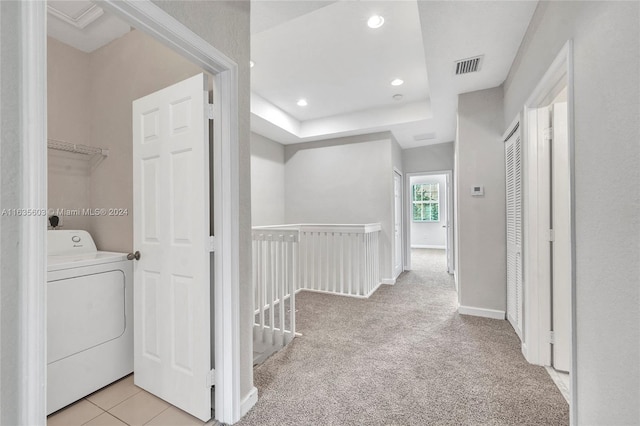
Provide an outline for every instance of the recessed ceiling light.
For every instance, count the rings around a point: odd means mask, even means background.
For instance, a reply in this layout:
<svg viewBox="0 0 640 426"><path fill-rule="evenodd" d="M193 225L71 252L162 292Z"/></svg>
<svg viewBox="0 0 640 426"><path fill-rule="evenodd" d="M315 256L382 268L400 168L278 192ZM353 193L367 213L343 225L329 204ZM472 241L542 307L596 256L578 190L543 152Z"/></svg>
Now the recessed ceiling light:
<svg viewBox="0 0 640 426"><path fill-rule="evenodd" d="M255 64L253 61L250 61L249 64L250 64L250 68L253 68Z"/></svg>
<svg viewBox="0 0 640 426"><path fill-rule="evenodd" d="M403 99L403 95L401 94L394 94L392 98L397 101L399 101Z"/></svg>
<svg viewBox="0 0 640 426"><path fill-rule="evenodd" d="M401 79L395 78L397 79L392 80L391 83L392 86L399 86L403 84L405 82Z"/></svg>
<svg viewBox="0 0 640 426"><path fill-rule="evenodd" d="M300 99L297 101L297 105L300 106L307 106L308 104L306 100L304 99Z"/></svg>
<svg viewBox="0 0 640 426"><path fill-rule="evenodd" d="M382 16L378 15L373 15L368 19L367 24L369 27L375 29L381 27L384 23L384 19Z"/></svg>

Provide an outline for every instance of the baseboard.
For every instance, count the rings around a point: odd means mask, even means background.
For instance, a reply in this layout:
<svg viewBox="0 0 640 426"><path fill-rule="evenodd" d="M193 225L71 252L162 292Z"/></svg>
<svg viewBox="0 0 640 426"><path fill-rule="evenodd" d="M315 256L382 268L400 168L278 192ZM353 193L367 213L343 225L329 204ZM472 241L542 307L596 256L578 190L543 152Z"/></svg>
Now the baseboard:
<svg viewBox="0 0 640 426"><path fill-rule="evenodd" d="M437 249L446 250L446 246L442 245L425 245L417 244L415 245L411 245L411 248L424 249Z"/></svg>
<svg viewBox="0 0 640 426"><path fill-rule="evenodd" d="M242 418L255 404L258 400L258 391L256 387L253 387L246 397L242 400L240 408L241 413L240 414Z"/></svg>
<svg viewBox="0 0 640 426"><path fill-rule="evenodd" d="M468 315L489 318L494 319L505 320L505 311L473 307L465 306L458 306L458 312L463 315Z"/></svg>
<svg viewBox="0 0 640 426"><path fill-rule="evenodd" d="M521 351L526 361L527 360L528 362L528 349L526 343L522 342L521 345Z"/></svg>
<svg viewBox="0 0 640 426"><path fill-rule="evenodd" d="M381 284L394 285L396 283L396 279L392 279L386 278L388 279L383 279L381 280Z"/></svg>
<svg viewBox="0 0 640 426"><path fill-rule="evenodd" d="M368 298L374 293L375 293L382 284L383 283L378 283L366 296L366 298Z"/></svg>
<svg viewBox="0 0 640 426"><path fill-rule="evenodd" d="M367 295L363 295L349 294L336 292L321 290L310 289L306 288L303 288L299 290L302 291L315 293L326 294L344 297L347 297L363 299L368 298L368 296Z"/></svg>

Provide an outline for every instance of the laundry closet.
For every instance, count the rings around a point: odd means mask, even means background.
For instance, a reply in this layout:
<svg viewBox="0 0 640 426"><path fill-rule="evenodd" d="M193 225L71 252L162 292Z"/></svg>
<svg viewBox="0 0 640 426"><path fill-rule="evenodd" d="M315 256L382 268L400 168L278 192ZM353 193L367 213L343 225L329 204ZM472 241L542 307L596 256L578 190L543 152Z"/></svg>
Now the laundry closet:
<svg viewBox="0 0 640 426"><path fill-rule="evenodd" d="M48 207L49 211L47 301L48 378L47 415L133 372L134 367L133 309L134 281L134 263L140 256L134 249L134 179L132 103L136 100L202 73L201 69L162 44L107 13L81 29L50 16L47 47L48 177ZM207 83L210 97L213 78L201 77ZM208 90L200 90L206 98ZM167 187L155 191L170 191ZM188 111L182 118L190 118Z"/></svg>

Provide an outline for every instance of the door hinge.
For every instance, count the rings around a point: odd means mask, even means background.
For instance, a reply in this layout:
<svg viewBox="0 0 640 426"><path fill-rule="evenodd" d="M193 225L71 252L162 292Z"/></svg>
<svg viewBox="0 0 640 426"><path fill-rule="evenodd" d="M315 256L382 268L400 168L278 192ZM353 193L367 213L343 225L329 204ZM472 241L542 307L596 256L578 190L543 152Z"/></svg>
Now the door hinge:
<svg viewBox="0 0 640 426"><path fill-rule="evenodd" d="M206 379L206 385L207 387L211 387L215 386L215 369L211 369L207 374Z"/></svg>
<svg viewBox="0 0 640 426"><path fill-rule="evenodd" d="M548 230L548 240L551 242L553 242L555 238L555 234L553 229L549 229L551 230Z"/></svg>
<svg viewBox="0 0 640 426"><path fill-rule="evenodd" d="M213 236L209 236L208 245L208 251L211 252L215 252L217 242L215 237Z"/></svg>
<svg viewBox="0 0 640 426"><path fill-rule="evenodd" d="M555 344L555 335L554 331L550 331L549 334L549 340L550 344Z"/></svg>
<svg viewBox="0 0 640 426"><path fill-rule="evenodd" d="M214 118L215 109L214 108L214 104L208 104L208 119L213 120Z"/></svg>
<svg viewBox="0 0 640 426"><path fill-rule="evenodd" d="M550 141L552 140L553 131L553 127L548 127L550 128L544 129L544 139Z"/></svg>

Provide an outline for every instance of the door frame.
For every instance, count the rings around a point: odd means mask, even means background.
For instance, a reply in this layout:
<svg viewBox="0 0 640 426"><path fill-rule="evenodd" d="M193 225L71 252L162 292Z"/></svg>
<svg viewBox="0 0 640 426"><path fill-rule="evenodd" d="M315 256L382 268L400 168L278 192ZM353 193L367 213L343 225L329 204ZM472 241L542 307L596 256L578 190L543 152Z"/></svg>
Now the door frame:
<svg viewBox="0 0 640 426"><path fill-rule="evenodd" d="M449 225L447 232L447 245L446 249L447 261L449 265L449 255L453 258L454 250L454 225L452 220L453 216L453 170L448 170L430 171L405 173L405 180L404 184L405 188L405 236L404 241L405 263L404 269L407 271L411 270L411 218L412 206L410 205L411 199L410 180L412 177L433 175L446 175L448 183L445 190L446 196L446 220ZM455 270L455 264L451 260L452 270L448 270L448 274L454 274Z"/></svg>
<svg viewBox="0 0 640 426"><path fill-rule="evenodd" d="M571 344L570 395L570 424L578 424L577 411L577 390L576 293L576 264L575 197L574 134L573 43L570 39L562 48L525 103L522 111L523 169L523 214L524 298L524 339L521 350L529 363L547 366L551 364L551 347L549 331L551 330L551 282L548 245L549 241L549 206L550 188L544 193L537 183L542 182L544 186L549 183L549 147L539 138L537 112L538 108L550 103L562 88L567 87L568 133L571 203L571 318L570 322ZM537 269L526 265L541 265Z"/></svg>
<svg viewBox="0 0 640 426"><path fill-rule="evenodd" d="M391 267L394 282L404 270L405 261L404 236L404 184L403 173L398 168L394 167L393 170L393 214L394 238L393 246L394 248L392 262L392 269ZM395 175L400 176L400 215L399 219L400 223L400 246L396 247L395 234L396 211L395 198ZM400 266L400 270L396 272L395 265L395 261L398 250L400 253L401 259Z"/></svg>
<svg viewBox="0 0 640 426"><path fill-rule="evenodd" d="M238 67L236 63L188 28L149 0L130 2L103 0L100 6L117 15L133 26L171 48L214 76L215 125L214 130L214 201L214 229L216 236L216 258L214 296L215 385L219 391L215 393L215 418L223 423L235 423L257 400L254 387L247 401L241 402L240 387L239 221L238 112ZM23 378L23 386L18 395L18 414L21 424L46 424L46 282L47 260L46 215L25 220L21 232L21 261L18 267L25 288L20 303L22 313L18 327L21 355L18 367ZM47 123L47 51L46 2L21 2L20 17L21 22L20 37L23 75L20 96L23 118L23 159L22 168L23 185L19 190L25 206L47 209L47 150L46 145Z"/></svg>

